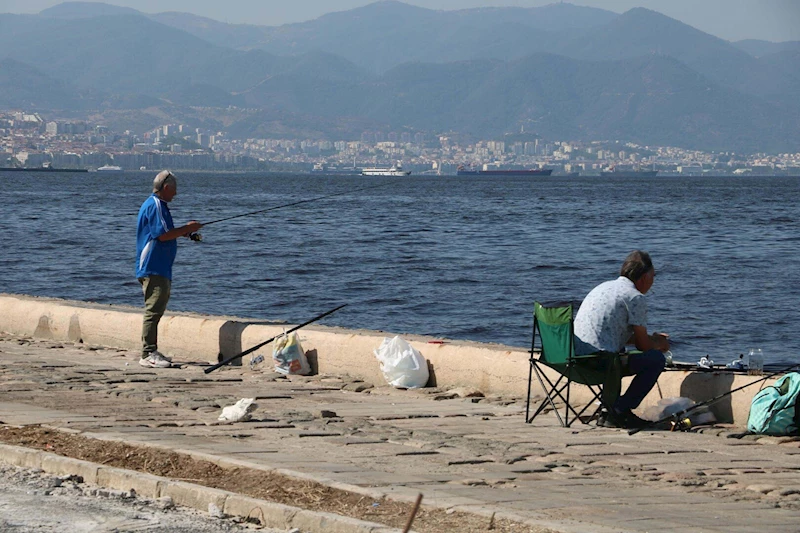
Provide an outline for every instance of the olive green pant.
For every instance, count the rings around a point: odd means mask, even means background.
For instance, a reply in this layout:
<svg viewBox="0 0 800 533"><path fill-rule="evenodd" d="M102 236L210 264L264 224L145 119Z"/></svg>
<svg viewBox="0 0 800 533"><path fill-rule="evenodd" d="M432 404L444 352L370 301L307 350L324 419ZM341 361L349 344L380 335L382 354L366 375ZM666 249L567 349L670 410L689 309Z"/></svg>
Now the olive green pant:
<svg viewBox="0 0 800 533"><path fill-rule="evenodd" d="M170 297L171 287L171 280L161 276L154 275L138 279L143 289L145 307L143 319L142 338L142 357L146 357L151 353L157 350L158 330L158 325L165 312Z"/></svg>

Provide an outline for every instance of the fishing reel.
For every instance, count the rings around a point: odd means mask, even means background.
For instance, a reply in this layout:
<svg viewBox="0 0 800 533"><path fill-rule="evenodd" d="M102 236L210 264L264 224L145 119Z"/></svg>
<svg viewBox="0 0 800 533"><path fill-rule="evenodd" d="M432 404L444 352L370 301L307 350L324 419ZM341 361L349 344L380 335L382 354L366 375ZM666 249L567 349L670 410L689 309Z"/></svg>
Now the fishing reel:
<svg viewBox="0 0 800 533"><path fill-rule="evenodd" d="M682 418L674 419L670 422L670 432L679 431L688 431L691 429L692 425L691 421L689 417Z"/></svg>
<svg viewBox="0 0 800 533"><path fill-rule="evenodd" d="M200 242L204 241L202 235L198 232L193 232L195 233L189 233L187 236L189 239L195 242Z"/></svg>

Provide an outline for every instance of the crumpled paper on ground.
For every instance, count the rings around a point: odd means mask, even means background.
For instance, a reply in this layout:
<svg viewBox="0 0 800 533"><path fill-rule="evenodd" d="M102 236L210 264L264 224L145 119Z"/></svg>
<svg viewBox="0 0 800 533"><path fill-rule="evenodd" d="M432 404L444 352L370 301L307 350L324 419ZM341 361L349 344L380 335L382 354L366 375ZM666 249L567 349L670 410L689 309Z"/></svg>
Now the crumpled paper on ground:
<svg viewBox="0 0 800 533"><path fill-rule="evenodd" d="M257 404L254 403L255 398L243 398L235 404L231 406L224 407L218 418L219 421L235 422L248 421L251 417L251 413L257 408Z"/></svg>

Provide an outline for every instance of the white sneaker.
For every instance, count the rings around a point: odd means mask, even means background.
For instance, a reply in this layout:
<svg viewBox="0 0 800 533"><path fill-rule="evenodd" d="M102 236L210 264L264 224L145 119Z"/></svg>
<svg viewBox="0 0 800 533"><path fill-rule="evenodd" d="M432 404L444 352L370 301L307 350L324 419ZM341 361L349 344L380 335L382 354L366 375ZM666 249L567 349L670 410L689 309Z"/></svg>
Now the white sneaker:
<svg viewBox="0 0 800 533"><path fill-rule="evenodd" d="M141 366L155 368L168 368L172 366L170 360L165 357L161 354L156 351L144 358L140 358L139 363Z"/></svg>
<svg viewBox="0 0 800 533"><path fill-rule="evenodd" d="M157 350L153 351L146 355L155 355L169 362L173 362L173 358L164 354L163 354Z"/></svg>

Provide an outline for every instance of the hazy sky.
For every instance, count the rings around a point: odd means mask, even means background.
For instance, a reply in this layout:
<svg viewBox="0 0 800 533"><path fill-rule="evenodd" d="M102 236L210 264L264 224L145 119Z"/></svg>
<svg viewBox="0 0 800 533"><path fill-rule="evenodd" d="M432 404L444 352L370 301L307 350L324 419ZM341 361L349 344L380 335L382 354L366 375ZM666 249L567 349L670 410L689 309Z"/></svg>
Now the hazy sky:
<svg viewBox="0 0 800 533"><path fill-rule="evenodd" d="M620 13L637 6L649 8L684 22L708 33L730 40L753 38L775 41L800 40L800 0L571 0L573 4L597 7ZM273 25L310 20L328 12L346 10L372 3L373 0L121 0L107 0L106 3L131 7L149 13L172 11L188 12L226 22ZM448 10L486 6L514 6L533 7L551 4L553 0L405 0L406 3L428 8ZM59 4L61 0L0 0L0 13L34 13L51 6Z"/></svg>

